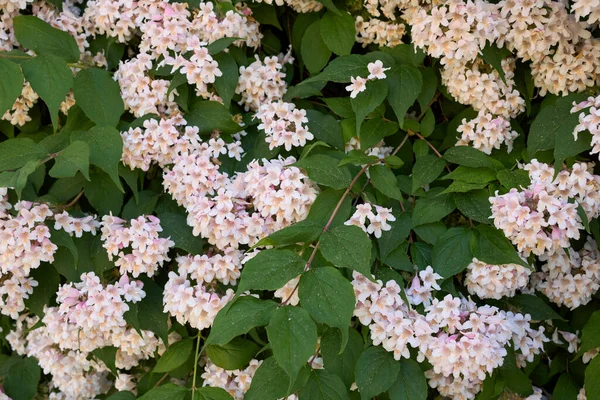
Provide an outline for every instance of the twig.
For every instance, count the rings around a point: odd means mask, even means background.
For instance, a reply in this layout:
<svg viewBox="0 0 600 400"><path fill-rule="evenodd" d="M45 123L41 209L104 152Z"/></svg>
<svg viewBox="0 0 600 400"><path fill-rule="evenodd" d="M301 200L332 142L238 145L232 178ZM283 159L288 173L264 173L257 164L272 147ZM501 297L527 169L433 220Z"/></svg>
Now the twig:
<svg viewBox="0 0 600 400"><path fill-rule="evenodd" d="M197 343L195 352L194 365L193 375L192 386L192 399L194 399L196 388L196 378L198 365L199 353L201 336L199 331L198 333L197 338Z"/></svg>
<svg viewBox="0 0 600 400"><path fill-rule="evenodd" d="M154 388L158 387L167 377L169 373L168 372L164 374L160 379L153 387Z"/></svg>
<svg viewBox="0 0 600 400"><path fill-rule="evenodd" d="M443 157L436 148L419 133L410 131L409 129L409 134L415 135L416 136L420 139L425 141L427 144L434 152L439 158L443 158ZM452 172L448 166L446 165L445 167L450 174Z"/></svg>

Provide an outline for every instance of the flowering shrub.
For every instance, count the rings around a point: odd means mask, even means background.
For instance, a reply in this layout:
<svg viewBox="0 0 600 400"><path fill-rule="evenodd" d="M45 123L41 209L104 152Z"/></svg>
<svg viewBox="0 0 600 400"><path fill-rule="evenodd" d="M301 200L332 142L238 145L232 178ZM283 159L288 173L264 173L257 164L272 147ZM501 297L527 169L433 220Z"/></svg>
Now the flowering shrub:
<svg viewBox="0 0 600 400"><path fill-rule="evenodd" d="M253 0L248 2L140 0L0 0L0 400L58 399L167 400L525 399L600 400L600 166L600 4L599 0Z"/></svg>

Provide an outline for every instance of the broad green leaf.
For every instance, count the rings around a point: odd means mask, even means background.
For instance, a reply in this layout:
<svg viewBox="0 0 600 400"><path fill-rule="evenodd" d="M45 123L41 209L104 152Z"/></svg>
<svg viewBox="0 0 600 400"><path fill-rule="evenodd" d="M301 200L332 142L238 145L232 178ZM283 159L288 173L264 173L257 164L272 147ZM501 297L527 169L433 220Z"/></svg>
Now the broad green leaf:
<svg viewBox="0 0 600 400"><path fill-rule="evenodd" d="M398 124L390 121L386 121L382 118L374 118L366 121L363 124L360 131L360 146L363 151L375 146L383 139L396 133L399 129Z"/></svg>
<svg viewBox="0 0 600 400"><path fill-rule="evenodd" d="M414 273L415 267L411 260L408 257L408 247L406 243L391 251L383 261L387 265L397 270L408 271L406 272Z"/></svg>
<svg viewBox="0 0 600 400"><path fill-rule="evenodd" d="M394 359L393 354L378 346L372 346L363 351L358 360L355 371L356 383L359 389L362 400L366 400L386 391L396 382L402 365Z"/></svg>
<svg viewBox="0 0 600 400"><path fill-rule="evenodd" d="M50 237L52 242L59 247L64 247L70 252L73 257L74 263L74 267L77 268L78 266L79 256L77 248L73 239L68 233L61 229L61 230L54 229L53 227L49 227Z"/></svg>
<svg viewBox="0 0 600 400"><path fill-rule="evenodd" d="M355 42L355 38L356 34L355 29L355 22L353 17L347 13L336 13L329 11L321 18L320 32L323 41L332 52L338 55L349 55Z"/></svg>
<svg viewBox="0 0 600 400"><path fill-rule="evenodd" d="M527 171L519 169L513 171L506 169L497 172L497 178L502 185L503 186L508 189L514 188L519 189L522 187L529 187L530 183L529 175Z"/></svg>
<svg viewBox="0 0 600 400"><path fill-rule="evenodd" d="M170 383L168 383L161 386L156 387L145 393L145 394L138 398L138 400L184 400L189 393L190 389Z"/></svg>
<svg viewBox="0 0 600 400"><path fill-rule="evenodd" d="M436 272L446 279L461 272L472 262L473 256L470 249L470 243L472 234L469 229L462 227L456 227L450 229L438 239L433 248L432 255L432 266Z"/></svg>
<svg viewBox="0 0 600 400"><path fill-rule="evenodd" d="M508 264L512 263L519 264L530 269L531 267L526 261L522 260L510 241L506 238L502 232L493 227L485 225L478 225L475 230L471 242L471 251L478 260L491 264L496 265Z"/></svg>
<svg viewBox="0 0 600 400"><path fill-rule="evenodd" d="M84 190L85 196L93 207L102 215L108 214L112 212L113 215L119 215L123 202L123 194L107 174L100 170L97 170L90 173L90 180L84 182Z"/></svg>
<svg viewBox="0 0 600 400"><path fill-rule="evenodd" d="M388 255L407 239L412 227L411 222L411 214L408 212L397 212L395 211L392 213L396 220L389 223L392 228L388 231L383 231L381 237L377 239L381 260L385 261Z"/></svg>
<svg viewBox="0 0 600 400"><path fill-rule="evenodd" d="M444 160L432 154L428 154L418 158L417 159L413 167L412 174L412 191L414 192L419 188L434 181L442 172L446 164Z"/></svg>
<svg viewBox="0 0 600 400"><path fill-rule="evenodd" d="M11 109L16 100L21 94L24 81L23 75L18 65L5 59L0 59L0 70L2 70L2 76L0 79L0 116L4 114L6 111Z"/></svg>
<svg viewBox="0 0 600 400"><path fill-rule="evenodd" d="M250 296L242 296L234 300L221 309L215 318L209 335L206 341L207 345L212 344L223 345L229 342L234 338L240 335L245 334L255 327L264 326L268 324L272 314L278 306L276 302L269 300L263 300Z"/></svg>
<svg viewBox="0 0 600 400"><path fill-rule="evenodd" d="M497 173L493 170L489 168L472 168L461 166L459 166L450 173L439 179L447 180L450 179L463 182L477 184L488 183L496 180L498 175L504 174L506 172L511 172L508 170L502 170Z"/></svg>
<svg viewBox="0 0 600 400"><path fill-rule="evenodd" d="M41 370L38 365L38 361L34 358L25 358L12 365L4 378L3 387L5 394L13 400L31 400L37 394L37 388L41 375Z"/></svg>
<svg viewBox="0 0 600 400"><path fill-rule="evenodd" d="M600 347L600 311L595 311L591 316L582 330L581 343L578 354L580 355L592 349Z"/></svg>
<svg viewBox="0 0 600 400"><path fill-rule="evenodd" d="M432 189L428 197L418 199L413 210L412 219L412 223L413 227L420 225L438 221L450 213L456 208L453 199L452 194L439 194L439 192Z"/></svg>
<svg viewBox="0 0 600 400"><path fill-rule="evenodd" d="M323 4L327 9L335 13L341 14L341 11L336 7L334 2L332 1L334 0L317 0L318 2Z"/></svg>
<svg viewBox="0 0 600 400"><path fill-rule="evenodd" d="M89 169L90 148L86 142L80 141L74 141L65 149L58 154L55 159L55 164L49 172L49 176L56 178L68 178L73 177L80 171L87 180L90 180Z"/></svg>
<svg viewBox="0 0 600 400"><path fill-rule="evenodd" d="M513 54L510 51L504 48L499 48L494 44L487 43L485 47L481 50L481 54L483 59L486 63L491 65L498 73L503 82L506 84L506 81L504 71L502 67L502 61Z"/></svg>
<svg viewBox="0 0 600 400"><path fill-rule="evenodd" d="M244 128L236 123L226 107L215 101L199 101L193 105L189 113L186 114L186 120L189 125L197 126L199 129L199 134L202 135L212 134L214 131L218 131L222 134L232 134L240 131Z"/></svg>
<svg viewBox="0 0 600 400"><path fill-rule="evenodd" d="M307 110L306 115L308 119L307 126L309 132L313 134L316 139L324 142L340 150L344 150L344 142L339 121L330 115L321 113L315 110Z"/></svg>
<svg viewBox="0 0 600 400"><path fill-rule="evenodd" d="M586 368L585 373L584 387L586 392L587 400L600 400L600 379L597 378L600 377L600 357L595 357Z"/></svg>
<svg viewBox="0 0 600 400"><path fill-rule="evenodd" d="M421 225L414 228L415 233L417 234L419 238L425 242L430 244L435 245L443 234L447 232L447 228L445 224L441 221L437 221L432 223Z"/></svg>
<svg viewBox="0 0 600 400"><path fill-rule="evenodd" d="M489 201L489 191L482 189L478 190L475 190L468 193L454 193L454 199L455 203L460 212L466 217L478 222L486 224L491 224L491 205Z"/></svg>
<svg viewBox="0 0 600 400"><path fill-rule="evenodd" d="M304 99L309 97L318 96L322 95L321 91L327 82L318 81L316 82L312 82L306 83L302 82L294 86L288 88L282 100L289 102L293 99ZM313 111L311 110L305 110L308 111Z"/></svg>
<svg viewBox="0 0 600 400"><path fill-rule="evenodd" d="M362 55L352 54L351 55L341 56L336 58L327 65L323 72L304 81L306 83L316 81L330 81L340 83L350 82L350 78L359 76L367 78L368 74L368 70L367 66L370 61Z"/></svg>
<svg viewBox="0 0 600 400"><path fill-rule="evenodd" d="M301 388L298 394L298 400L349 400L348 391L344 384L338 375L331 373L324 369L319 369L310 371L309 378L305 386Z"/></svg>
<svg viewBox="0 0 600 400"><path fill-rule="evenodd" d="M140 302L136 303L140 329L154 332L162 339L163 343L168 344L168 322L169 316L163 312L163 288L147 277L141 276L140 278L144 284L143 289L146 293L146 297Z"/></svg>
<svg viewBox="0 0 600 400"><path fill-rule="evenodd" d="M470 146L453 146L444 153L444 158L449 162L460 165L473 168L490 168L496 170L502 169L505 167L500 162L480 151Z"/></svg>
<svg viewBox="0 0 600 400"><path fill-rule="evenodd" d="M276 290L282 287L290 280L296 277L302 273L306 264L305 260L292 251L288 250L269 249L261 251L251 259L246 262L242 271L238 288L238 292L241 293L251 289L258 290Z"/></svg>
<svg viewBox="0 0 600 400"><path fill-rule="evenodd" d="M363 349L364 343L359 333L354 329L350 328L348 331L348 341L341 356L339 350L342 344L342 335L338 329L328 329L321 338L320 345L320 349L324 364L325 369L341 377L347 388L350 388L355 381L355 377L354 372L357 361Z"/></svg>
<svg viewBox="0 0 600 400"><path fill-rule="evenodd" d="M266 329L271 348L275 359L280 366L288 375L292 381L295 380L300 370L308 361L310 357L314 354L317 347L317 330L315 324L307 311L299 307L288 306L284 306L279 308L274 312Z"/></svg>
<svg viewBox="0 0 600 400"><path fill-rule="evenodd" d="M561 320L565 320L553 310L551 306L546 303L543 299L537 296L528 294L520 294L508 299L508 302L518 310L515 311L525 314L529 314L533 320L543 321L556 319Z"/></svg>
<svg viewBox="0 0 600 400"><path fill-rule="evenodd" d="M260 346L249 340L238 337L223 346L215 345L210 345L206 347L207 355L214 364L227 370L244 369L260 349Z"/></svg>
<svg viewBox="0 0 600 400"><path fill-rule="evenodd" d="M423 63L426 55L424 51L415 47L414 44L399 44L392 48L388 47L382 47L382 51L388 54L392 55L398 64L406 64L412 66L418 66Z"/></svg>
<svg viewBox="0 0 600 400"><path fill-rule="evenodd" d="M233 400L233 397L225 390L221 388L206 386L205 387L197 388L194 396L193 400Z"/></svg>
<svg viewBox="0 0 600 400"><path fill-rule="evenodd" d="M367 234L360 228L356 226L339 225L322 234L320 241L320 250L324 258L338 268L346 268L358 271L370 279L372 278L370 270L371 250L372 245Z"/></svg>
<svg viewBox="0 0 600 400"><path fill-rule="evenodd" d="M558 98L554 103L542 108L531 125L527 141L527 152L529 157L533 159L537 152L555 148L557 139L568 135L573 136L573 131L578 122L579 114L570 112L574 102L579 102L586 99L588 95L575 93L567 96ZM559 153L563 151L567 151L570 149L558 149Z"/></svg>
<svg viewBox="0 0 600 400"><path fill-rule="evenodd" d="M0 187L14 188L16 192L19 199L21 198L21 194L23 190L26 186L28 181L28 177L37 169L39 165L38 161L32 161L34 160L28 162L21 168L14 172L9 172L7 171L0 173Z"/></svg>
<svg viewBox="0 0 600 400"><path fill-rule="evenodd" d="M188 225L186 216L182 213L170 213L161 213L159 216L163 230L161 233L161 237L169 237L175 243L175 247L183 250L191 254L201 254L203 250L203 240L199 237L193 235L193 229Z"/></svg>
<svg viewBox="0 0 600 400"><path fill-rule="evenodd" d="M470 183L462 181L454 181L441 193L466 193L482 189L488 185L485 183Z"/></svg>
<svg viewBox="0 0 600 400"><path fill-rule="evenodd" d="M301 306L307 310L316 322L338 328L343 336L339 353L343 352L348 340L348 328L353 314L356 301L352 285L337 269L330 267L324 267L310 270L303 274L300 280L299 287L299 296Z"/></svg>
<svg viewBox="0 0 600 400"><path fill-rule="evenodd" d="M351 104L356 116L356 131L359 137L360 137L361 126L366 116L375 110L386 98L388 91L388 86L385 80L372 80L366 83L366 90L360 93L354 98L351 99Z"/></svg>
<svg viewBox="0 0 600 400"><path fill-rule="evenodd" d="M393 109L398 121L399 126L403 126L405 115L410 107L412 106L419 95L423 84L421 72L415 67L408 65L400 65L385 73L387 74L386 85L389 89L388 94L388 100Z"/></svg>
<svg viewBox="0 0 600 400"><path fill-rule="evenodd" d="M355 118L354 112L351 105L349 97L327 97L322 99L333 113L343 118Z"/></svg>
<svg viewBox="0 0 600 400"><path fill-rule="evenodd" d="M115 127L124 111L124 105L121 96L119 84L113 79L108 71L97 68L90 68L79 71L75 79L73 85L73 90L77 104L93 122L100 126L106 126Z"/></svg>
<svg viewBox="0 0 600 400"><path fill-rule="evenodd" d="M307 173L309 178L319 184L336 189L346 189L350 184L352 180L351 174L347 167L338 167L339 160L333 157L322 154L317 154L308 156L292 165L304 169Z"/></svg>
<svg viewBox="0 0 600 400"><path fill-rule="evenodd" d="M123 146L123 140L120 135L119 131L114 128L107 126L96 126L87 131L81 131L73 132L71 136L71 142L80 141L87 143L90 151L89 162L97 166L109 175L117 187L122 190L122 186L118 174L118 167L121 159Z"/></svg>
<svg viewBox="0 0 600 400"><path fill-rule="evenodd" d="M71 70L63 59L53 55L41 55L25 62L21 64L22 71L26 79L31 85L32 89L43 99L49 110L54 128L57 130L60 105L66 98L67 94L71 88L73 83L73 75Z"/></svg>
<svg viewBox="0 0 600 400"><path fill-rule="evenodd" d="M267 237L260 240L254 247L265 246L285 246L300 243L310 243L317 239L322 232L323 226L315 222L308 220L303 220L273 233Z"/></svg>
<svg viewBox="0 0 600 400"><path fill-rule="evenodd" d="M387 166L381 165L374 165L369 168L369 174L371 181L376 189L378 189L380 192L389 197L396 200L402 201L402 195L398 186L397 180L394 174Z"/></svg>
<svg viewBox="0 0 600 400"><path fill-rule="evenodd" d="M0 171L15 170L24 166L31 161L41 161L47 154L43 147L29 138L17 138L4 141L0 143Z"/></svg>
<svg viewBox="0 0 600 400"><path fill-rule="evenodd" d="M150 190L145 190L139 193L139 200L136 204L135 198L130 198L122 211L121 216L122 219L129 220L134 219L141 215L148 215L153 214L161 194L159 194ZM164 230L160 233L161 237L170 237L169 233L164 234Z"/></svg>
<svg viewBox="0 0 600 400"><path fill-rule="evenodd" d="M232 98L235 94L235 90L239 79L239 71L238 66L234 58L231 54L223 52L214 57L217 62L222 73L222 76L216 78L214 84L216 90L226 106L230 104ZM216 41L224 39L231 39L229 38L223 38ZM216 43L215 41L211 45Z"/></svg>
<svg viewBox="0 0 600 400"><path fill-rule="evenodd" d="M344 193L343 190L326 189L319 194L310 209L307 219L309 221L315 222L323 227L325 226ZM349 219L352 211L352 203L350 197L346 196L339 207L338 211L331 224L332 227L340 225Z"/></svg>
<svg viewBox="0 0 600 400"><path fill-rule="evenodd" d="M364 152L360 150L352 150L342 158L338 165L338 166L342 166L348 164L360 166L375 162L379 159L375 156L369 156Z"/></svg>
<svg viewBox="0 0 600 400"><path fill-rule="evenodd" d="M288 389L290 378L277 362L273 356L265 359L256 371L249 389L246 393L244 399L247 400L277 400L285 397L288 393Z"/></svg>
<svg viewBox="0 0 600 400"><path fill-rule="evenodd" d="M108 400L134 400L137 398L136 397L132 392L128 391L122 391L115 393L107 398L105 399Z"/></svg>
<svg viewBox="0 0 600 400"><path fill-rule="evenodd" d="M571 375L565 373L560 376L552 393L552 400L576 400L578 397L579 387ZM597 398L597 392L596 395Z"/></svg>
<svg viewBox="0 0 600 400"><path fill-rule="evenodd" d="M50 300L56 293L60 284L60 277L53 265L46 263L42 263L38 268L31 270L29 276L38 282L38 286L33 289L33 293L28 296L24 301L25 306L36 315L41 318L44 314L43 310L46 305L50 304Z"/></svg>
<svg viewBox="0 0 600 400"><path fill-rule="evenodd" d="M83 184L85 180L81 174L77 174L75 177L69 178L65 178L57 179L50 188L48 194L54 197L60 202L65 203L74 198L83 188Z"/></svg>
<svg viewBox="0 0 600 400"><path fill-rule="evenodd" d="M234 42L241 39L238 37L223 37L216 40L208 45L207 48L209 54L214 55L221 52L231 45ZM221 65L219 62L219 66ZM254 11L253 14L254 16Z"/></svg>
<svg viewBox="0 0 600 400"><path fill-rule="evenodd" d="M322 39L321 27L322 23L321 20L317 20L310 25L306 30L302 39L301 50L302 59L304 62L308 70L313 74L317 73L323 69L327 64L331 56L331 52Z"/></svg>
<svg viewBox="0 0 600 400"><path fill-rule="evenodd" d="M103 362L110 371L116 376L118 376L118 372L116 366L116 361L115 361L118 348L111 346L105 346L107 347L98 348L92 351L92 352L99 360Z"/></svg>
<svg viewBox="0 0 600 400"><path fill-rule="evenodd" d="M170 345L162 356L161 355L152 371L154 373L163 373L172 371L182 365L189 357L193 350L193 338L187 338Z"/></svg>
<svg viewBox="0 0 600 400"><path fill-rule="evenodd" d="M75 62L79 61L79 49L75 40L69 33L53 27L49 24L36 17L20 15L13 18L14 33L19 43L24 47L34 51L39 55L48 55L60 57L69 62Z"/></svg>
<svg viewBox="0 0 600 400"><path fill-rule="evenodd" d="M400 359L400 372L396 381L388 391L390 398L397 400L427 400L428 386L425 376L418 363L411 359Z"/></svg>

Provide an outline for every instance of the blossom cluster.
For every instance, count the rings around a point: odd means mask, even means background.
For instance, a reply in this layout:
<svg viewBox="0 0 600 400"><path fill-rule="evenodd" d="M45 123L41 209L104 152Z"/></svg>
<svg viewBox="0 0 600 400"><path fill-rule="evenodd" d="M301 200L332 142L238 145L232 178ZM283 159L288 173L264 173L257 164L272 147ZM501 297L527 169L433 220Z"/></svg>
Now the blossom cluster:
<svg viewBox="0 0 600 400"><path fill-rule="evenodd" d="M521 265L515 264L493 265L474 259L467 267L467 273L465 279L465 284L470 294L475 295L482 299L499 299L503 297L511 297L515 295L517 291L526 289L529 282L529 277L532 270Z"/></svg>
<svg viewBox="0 0 600 400"><path fill-rule="evenodd" d="M594 97L590 97L585 101L573 105L571 112L574 113L587 109L586 112L581 112L579 115L579 123L575 128L573 134L576 141L578 138L578 134L583 131L587 131L592 135L591 143L592 147L591 154L595 154L600 153L600 96Z"/></svg>
<svg viewBox="0 0 600 400"><path fill-rule="evenodd" d="M355 99L357 95L367 89L366 82L373 80L385 79L386 77L385 71L389 70L391 68L384 68L382 61L378 60L367 65L369 73L366 79L359 76L355 77L351 77L351 85L346 86L346 90L350 92L350 97Z"/></svg>
<svg viewBox="0 0 600 400"><path fill-rule="evenodd" d="M313 134L309 132L305 125L308 121L305 110L299 109L292 103L280 101L261 105L255 117L261 121L257 128L264 130L266 134L266 140L271 150L277 147L283 146L289 151L293 147L304 147L306 143L314 138Z"/></svg>
<svg viewBox="0 0 600 400"><path fill-rule="evenodd" d="M374 234L375 238L380 238L383 231L388 231L392 228L388 221L393 223L396 219L392 213L391 209L382 207L375 205L376 215L373 211L372 205L368 203L357 205L356 210L349 220L345 222L345 225L354 225L360 227L365 232L369 234ZM366 226L368 217L368 226Z"/></svg>

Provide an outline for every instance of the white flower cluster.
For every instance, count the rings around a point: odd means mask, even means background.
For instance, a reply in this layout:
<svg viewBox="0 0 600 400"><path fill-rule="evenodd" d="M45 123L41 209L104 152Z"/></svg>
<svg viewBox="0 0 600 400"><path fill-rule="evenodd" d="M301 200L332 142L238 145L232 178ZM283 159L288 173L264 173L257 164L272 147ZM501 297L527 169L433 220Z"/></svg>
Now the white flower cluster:
<svg viewBox="0 0 600 400"><path fill-rule="evenodd" d="M298 291L298 287L301 275L297 276L289 281L282 287L274 292L274 297L280 299L282 302L287 300L287 304L294 306L298 305L300 300Z"/></svg>
<svg viewBox="0 0 600 400"><path fill-rule="evenodd" d="M590 97L585 101L578 104L574 104L571 113L579 112L587 108L586 112L581 112L579 115L579 123L575 128L573 134L577 141L579 131L580 132L585 131L589 131L592 136L591 144L592 146L591 154L595 154L600 153L600 96L595 97Z"/></svg>
<svg viewBox="0 0 600 400"><path fill-rule="evenodd" d="M318 12L323 8L323 4L317 1L311 0L255 0L256 3L261 3L263 2L270 5L274 4L278 6L282 6L285 5L291 7L295 11L299 13L305 13Z"/></svg>
<svg viewBox="0 0 600 400"><path fill-rule="evenodd" d="M68 233L70 236L74 236L78 238L82 237L84 232L88 232L96 236L96 230L100 227L100 223L95 216L88 216L80 218L71 217L65 210L61 213L54 213L54 229L61 229Z"/></svg>
<svg viewBox="0 0 600 400"><path fill-rule="evenodd" d="M360 93L366 90L366 83L371 80L378 79L385 79L386 77L385 71L389 70L391 68L384 68L382 61L378 60L377 61L369 63L367 67L368 67L369 74L366 79L359 76L355 77L351 77L351 85L346 86L347 91L351 92L350 97L355 98Z"/></svg>
<svg viewBox="0 0 600 400"><path fill-rule="evenodd" d="M252 12L251 9L239 3L236 5L237 13L232 10L227 11L223 17L219 17L214 10L214 3L208 2L201 2L199 9L191 22L192 28L192 34L197 36L203 41L210 43L222 38L229 37L236 37L241 39L233 43L239 46L243 44L250 47L257 48L260 44L263 35L259 30L259 23L251 17Z"/></svg>
<svg viewBox="0 0 600 400"><path fill-rule="evenodd" d="M234 297L234 291L228 288L223 295L218 294L215 287L217 282L234 285L240 275L242 253L236 250L230 250L223 255L218 254L211 257L206 255L198 256L181 256L177 258L178 272L169 272L169 279L164 288L163 300L164 311L175 317L182 324L188 323L194 328L201 330L211 326L217 313Z"/></svg>
<svg viewBox="0 0 600 400"><path fill-rule="evenodd" d="M20 95L16 100L12 107L3 114L2 119L10 122L12 125L21 126L30 121L29 111L37 101L39 97L35 91L30 86L29 82L25 81Z"/></svg>
<svg viewBox="0 0 600 400"><path fill-rule="evenodd" d="M553 254L540 257L540 261L545 261L541 268L542 272L535 274L535 288L546 295L552 302L573 309L590 302L593 296L600 288L600 252L595 241L589 236L582 250L576 251L570 247L568 253L561 249Z"/></svg>
<svg viewBox="0 0 600 400"><path fill-rule="evenodd" d="M204 371L201 376L203 380L203 386L217 387L226 390L235 400L242 400L250 387L252 380L257 369L262 364L262 360L253 359L245 369L241 370L226 370L213 364L210 359L206 359L206 363L204 367Z"/></svg>
<svg viewBox="0 0 600 400"><path fill-rule="evenodd" d="M258 129L264 130L266 134L266 140L271 150L277 147L284 146L287 151L290 151L292 147L301 147L305 146L307 140L312 140L313 136L303 124L307 123L306 111L302 109L297 109L294 104L281 101L262 104L258 110L254 118L258 118L262 122L258 125Z"/></svg>
<svg viewBox="0 0 600 400"><path fill-rule="evenodd" d="M467 267L467 271L465 279L465 284L470 294L475 295L482 299L499 299L503 297L511 297L515 295L516 291L525 289L529 282L529 276L532 270L516 264L491 265L473 258L473 261Z"/></svg>
<svg viewBox="0 0 600 400"><path fill-rule="evenodd" d="M22 201L15 204L14 209L15 215L10 214L12 206L7 200L7 188L0 188L0 313L16 319L21 311L25 309L24 301L33 293L33 287L37 286L38 282L29 276L32 269L37 269L42 262L53 262L57 246L51 242L51 234L49 228L44 224L53 214L47 205Z"/></svg>
<svg viewBox="0 0 600 400"><path fill-rule="evenodd" d="M577 212L578 204L582 207L589 219L597 217L600 213L600 176L591 174L592 164L575 163L570 170L562 169L554 179L554 167L541 163L535 159L521 168L528 170L531 183L529 187L521 191L513 188L507 193L490 197L493 218L495 226L503 231L506 236L515 244L520 252L527 256L531 253L539 256L544 254L551 255L563 248L569 248L569 239L579 239L583 224ZM576 202L569 202L570 198Z"/></svg>
<svg viewBox="0 0 600 400"><path fill-rule="evenodd" d="M508 153L512 151L514 139L518 138L518 133L512 129L509 120L502 117L497 117L484 111L480 111L475 119L468 121L464 118L456 131L462 134L456 144L458 146L465 146L469 145L487 154L491 154L493 149L500 149L501 144L506 144Z"/></svg>
<svg viewBox="0 0 600 400"><path fill-rule="evenodd" d="M160 238L158 233L163 231L159 219L153 215L143 216L127 221L111 215L105 215L102 219L101 227L102 234L101 239L111 261L116 256L115 266L120 268L120 273L124 275L130 273L133 277L137 277L141 274L146 274L151 278L159 267L166 261L170 261L168 254L169 249L174 246L174 242L168 238ZM130 248L131 252L125 253L126 248Z"/></svg>
<svg viewBox="0 0 600 400"><path fill-rule="evenodd" d="M392 222L397 219L392 215L392 211L390 208L386 208L375 205L375 210L377 214L373 212L371 203L365 203L356 206L356 210L349 220L345 222L345 225L354 225L360 227L365 233L372 234L377 238L381 237L383 231L389 231L391 227L388 222ZM367 217L369 224L367 227Z"/></svg>
<svg viewBox="0 0 600 400"><path fill-rule="evenodd" d="M518 362L530 361L542 350L544 342L548 341L544 335L544 328L534 329L530 326L530 316L503 311L487 305L478 307L472 301L447 295L443 300L432 299L431 292L439 287L435 281L440 278L429 267L414 278L422 282L410 284L413 288L421 287L422 296L408 296L410 304L405 303L401 296L402 289L395 281L389 281L384 285L383 281L371 282L364 275L354 272L353 284L357 300L355 314L363 324L369 326L374 345L382 344L385 349L393 352L396 359L411 357L408 346L418 349L417 361L421 362L426 359L432 365L432 369L426 372L431 387L436 388L445 397L471 399L478 393L487 374L503 364L506 353L505 346L512 342L517 353ZM416 304L415 299L426 304L424 316L418 313L410 306Z"/></svg>
<svg viewBox="0 0 600 400"><path fill-rule="evenodd" d="M405 25L401 23L394 23L375 18L371 18L368 20L364 20L362 16L357 16L355 22L356 36L355 38L356 42L361 44L365 47L370 44L375 44L379 46L393 47L402 43L402 38L406 29Z"/></svg>
<svg viewBox="0 0 600 400"><path fill-rule="evenodd" d="M600 0L573 0L571 6L571 10L575 15L578 20L585 19L586 24L592 24L600 22Z"/></svg>
<svg viewBox="0 0 600 400"><path fill-rule="evenodd" d="M286 75L283 71L284 65L288 63L293 63L294 59L291 55L291 47L286 55L282 54L278 56L265 57L263 61L255 54L255 61L247 66L240 66L239 71L239 80L235 92L241 95L241 100L239 104L244 106L244 110L258 110L264 104L268 104L282 99L287 90L287 85L284 79Z"/></svg>

